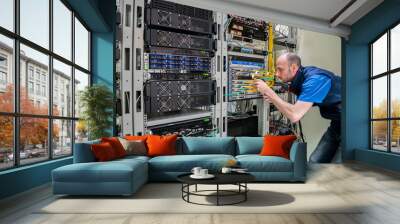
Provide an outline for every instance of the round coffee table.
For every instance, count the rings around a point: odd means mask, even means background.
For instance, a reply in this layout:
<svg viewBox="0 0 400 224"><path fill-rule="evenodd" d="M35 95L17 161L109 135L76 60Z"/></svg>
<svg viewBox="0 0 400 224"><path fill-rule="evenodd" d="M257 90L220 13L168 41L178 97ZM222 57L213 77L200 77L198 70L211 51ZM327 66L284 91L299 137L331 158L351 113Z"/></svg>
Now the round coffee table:
<svg viewBox="0 0 400 224"><path fill-rule="evenodd" d="M178 176L176 179L182 183L182 199L189 203L203 205L215 205L219 206L226 205L232 205L244 202L247 200L247 193L249 190L246 184L255 180L255 178L253 175L246 173L231 173L225 174L219 173L213 174L215 177L211 179L194 179L190 177L191 173L188 174L183 174ZM190 196L216 197L216 204L207 204L197 203L190 200ZM234 196L240 196L239 200L229 203L221 203L221 197L231 197ZM196 185L213 185L217 186L215 190L198 190ZM234 185L238 186L238 190L228 190L220 189L220 185ZM196 186L194 191L190 191L190 186L194 186L192 185ZM206 194L204 193L215 192L215 194Z"/></svg>

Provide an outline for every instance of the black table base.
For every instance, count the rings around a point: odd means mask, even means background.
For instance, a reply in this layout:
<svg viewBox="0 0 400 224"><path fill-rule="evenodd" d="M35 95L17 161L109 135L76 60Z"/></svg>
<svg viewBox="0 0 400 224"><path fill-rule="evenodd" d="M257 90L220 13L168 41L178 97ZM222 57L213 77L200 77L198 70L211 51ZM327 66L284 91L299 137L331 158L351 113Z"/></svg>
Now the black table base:
<svg viewBox="0 0 400 224"><path fill-rule="evenodd" d="M215 184L216 186L216 190L198 190L197 185L199 184L194 184L182 183L182 189L181 187L182 195L182 199L187 202L190 203L200 205L220 206L227 205L233 205L241 203L247 201L247 193L249 190L247 186L247 183L244 183L230 184L238 186L238 190L226 190L220 189L220 185L226 185L224 184ZM207 204L197 203L190 200L191 196L216 197L216 204ZM221 197L232 197L234 196L240 196L240 200L232 202L233 203L221 203ZM204 194L201 192L214 192L217 194ZM190 191L190 186L194 186L193 185L195 186L195 191Z"/></svg>

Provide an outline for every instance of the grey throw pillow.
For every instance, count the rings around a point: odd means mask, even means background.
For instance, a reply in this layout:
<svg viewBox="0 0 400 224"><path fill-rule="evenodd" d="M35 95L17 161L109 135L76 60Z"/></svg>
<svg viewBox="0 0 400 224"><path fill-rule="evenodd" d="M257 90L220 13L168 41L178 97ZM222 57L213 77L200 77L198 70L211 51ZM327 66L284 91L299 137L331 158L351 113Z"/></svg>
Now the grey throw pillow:
<svg viewBox="0 0 400 224"><path fill-rule="evenodd" d="M135 155L146 156L147 154L147 150L144 141L138 140L127 140L123 138L118 138L121 143L123 147L126 151L127 155Z"/></svg>

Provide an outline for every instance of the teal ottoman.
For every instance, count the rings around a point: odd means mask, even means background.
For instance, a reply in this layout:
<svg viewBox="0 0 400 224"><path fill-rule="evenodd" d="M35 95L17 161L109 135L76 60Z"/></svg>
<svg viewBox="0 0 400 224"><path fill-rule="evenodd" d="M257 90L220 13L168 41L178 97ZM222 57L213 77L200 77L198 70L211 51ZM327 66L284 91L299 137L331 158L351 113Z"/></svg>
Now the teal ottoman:
<svg viewBox="0 0 400 224"><path fill-rule="evenodd" d="M141 186L147 182L148 178L148 166L147 159L141 158L123 158L125 159L103 162L76 163L57 168L52 171L53 185L53 193L56 194L79 195L131 195L137 191Z"/></svg>

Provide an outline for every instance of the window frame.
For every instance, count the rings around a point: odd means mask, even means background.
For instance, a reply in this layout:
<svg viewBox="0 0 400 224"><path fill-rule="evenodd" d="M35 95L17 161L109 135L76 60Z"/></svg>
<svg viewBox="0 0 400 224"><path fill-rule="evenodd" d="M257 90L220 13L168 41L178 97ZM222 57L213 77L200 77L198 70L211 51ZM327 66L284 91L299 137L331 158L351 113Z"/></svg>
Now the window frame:
<svg viewBox="0 0 400 224"><path fill-rule="evenodd" d="M391 85L392 75L396 75L400 71L400 67L395 68L391 70L391 33L392 29L399 25L400 25L400 21L397 21L380 34L368 44L369 48L369 133L369 148L370 150L383 152L395 154L400 154L400 152L392 152L392 121L396 121L400 120L400 117L392 117L392 110L391 106L392 102L391 95ZM387 114L385 118L373 118L373 81L377 79L382 77L386 77L387 95L387 104L386 106ZM386 71L382 73L374 75L373 72L373 44L378 40L386 34L387 36L387 64ZM386 151L380 150L374 148L373 127L372 123L376 121L387 121L386 128L387 128Z"/></svg>
<svg viewBox="0 0 400 224"><path fill-rule="evenodd" d="M65 0L59 0L67 9L71 11L71 16L70 20L71 24L71 58L67 59L53 51L53 20L53 0L47 0L49 3L49 45L48 49L39 45L20 35L20 0L13 0L13 6L14 14L13 16L14 30L12 31L0 26L0 34L13 40L13 63L10 70L14 80L14 87L13 112L0 112L0 116L11 116L13 119L13 166L0 168L0 172L21 167L45 162L51 160L69 157L73 155L75 139L75 130L76 122L80 118L75 116L75 108L72 107L71 116L59 116L53 115L53 59L72 67L71 68L71 93L75 96L74 81L75 83L75 69L76 69L88 75L89 79L88 85L92 86L91 59L91 43L92 31L78 14L72 8ZM48 99L49 112L45 115L20 113L20 100L20 45L22 44L48 56L49 61L48 66L48 74L46 88ZM49 143L47 147L48 154L46 158L37 162L21 164L19 144L20 139L20 119L25 117L32 118L43 118L47 119L48 125L48 131L47 142ZM53 155L54 150L53 143L53 122L57 120L62 120L71 121L71 153L67 155L57 156ZM89 61L88 70L75 63L75 27L74 23L76 17L88 32L88 53ZM36 82L36 68L33 71L34 86ZM26 81L30 80L30 75L28 71L26 75ZM72 98L72 106L75 103L75 97ZM41 76L39 76L39 83L42 83Z"/></svg>

